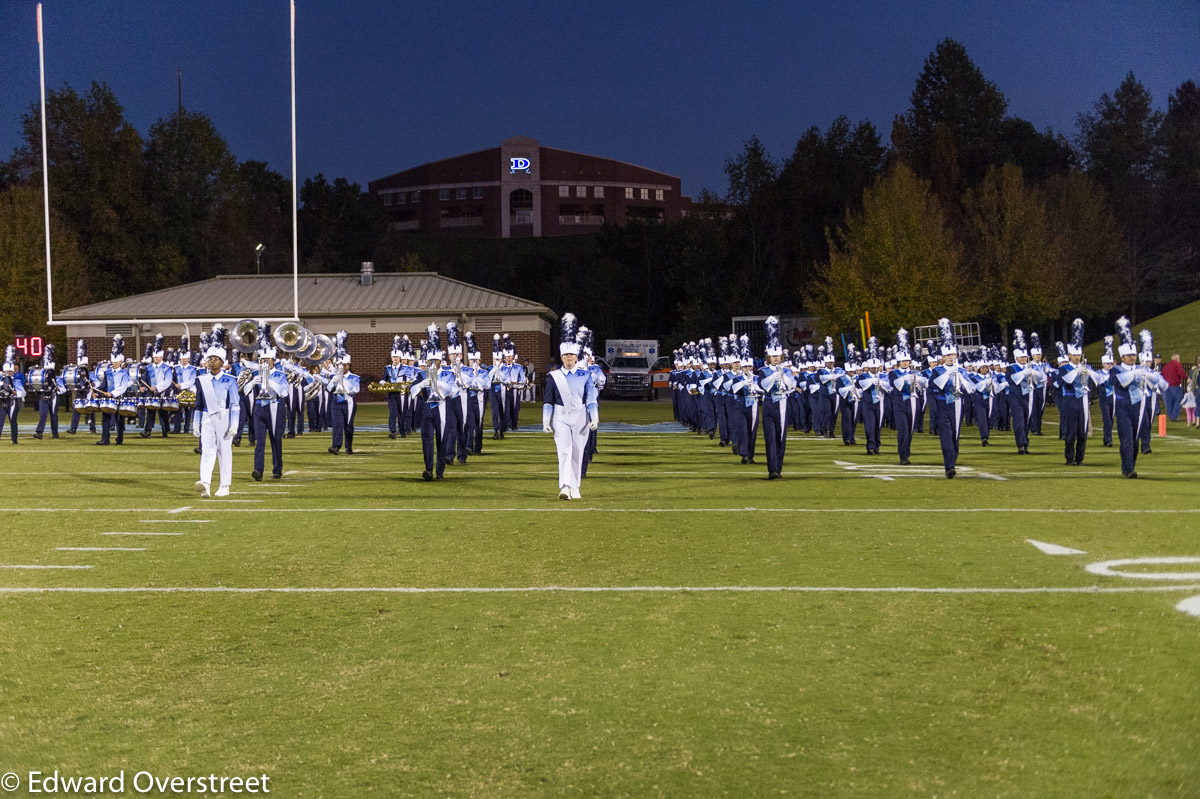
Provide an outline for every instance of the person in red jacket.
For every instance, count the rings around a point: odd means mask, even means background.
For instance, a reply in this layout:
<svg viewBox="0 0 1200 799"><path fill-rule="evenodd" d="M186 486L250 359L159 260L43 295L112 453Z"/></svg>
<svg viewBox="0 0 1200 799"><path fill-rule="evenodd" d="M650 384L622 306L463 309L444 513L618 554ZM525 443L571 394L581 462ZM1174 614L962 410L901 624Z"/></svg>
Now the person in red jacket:
<svg viewBox="0 0 1200 799"><path fill-rule="evenodd" d="M1188 377L1180 361L1179 353L1173 353L1169 362L1162 367L1161 374L1169 386L1164 393L1165 409L1169 420L1173 422L1177 420L1182 408L1183 392L1183 385Z"/></svg>

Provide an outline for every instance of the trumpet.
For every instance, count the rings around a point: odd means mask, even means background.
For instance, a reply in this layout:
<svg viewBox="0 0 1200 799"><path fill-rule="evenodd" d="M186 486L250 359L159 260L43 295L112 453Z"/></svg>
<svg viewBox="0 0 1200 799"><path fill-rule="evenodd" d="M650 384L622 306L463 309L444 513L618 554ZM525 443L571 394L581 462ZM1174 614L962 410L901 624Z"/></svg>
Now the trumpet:
<svg viewBox="0 0 1200 799"><path fill-rule="evenodd" d="M391 393L398 392L402 394L408 394L412 384L410 381L404 380L395 382L372 382L368 384L367 388L369 392L376 393Z"/></svg>
<svg viewBox="0 0 1200 799"><path fill-rule="evenodd" d="M251 380L255 378L256 373L244 364L242 370L239 374L237 380L237 387L239 391L242 391Z"/></svg>

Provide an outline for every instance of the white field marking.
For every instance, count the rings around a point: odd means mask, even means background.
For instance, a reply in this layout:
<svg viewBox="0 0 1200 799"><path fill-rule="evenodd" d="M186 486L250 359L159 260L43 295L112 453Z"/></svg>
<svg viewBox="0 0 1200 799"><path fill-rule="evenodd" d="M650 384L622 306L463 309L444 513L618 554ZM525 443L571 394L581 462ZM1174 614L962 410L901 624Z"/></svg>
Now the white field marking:
<svg viewBox="0 0 1200 799"><path fill-rule="evenodd" d="M1067 555L1086 554L1086 551L1079 550L1043 542L1031 539L1026 539L1026 541L1048 555Z"/></svg>
<svg viewBox="0 0 1200 799"><path fill-rule="evenodd" d="M1176 605L1176 609L1193 616L1200 616L1200 596L1195 596L1181 601Z"/></svg>
<svg viewBox="0 0 1200 799"><path fill-rule="evenodd" d="M140 520L140 523L211 523L213 520L155 520Z"/></svg>
<svg viewBox="0 0 1200 799"><path fill-rule="evenodd" d="M108 547L57 547L56 551L77 551L100 552L106 552L110 551L119 552L138 552L145 551L145 548Z"/></svg>
<svg viewBox="0 0 1200 799"><path fill-rule="evenodd" d="M886 474L868 473L864 476L890 481L897 477L924 478L944 478L944 468L936 465L900 466L896 464L860 464L846 461L834 460L834 464L846 471L852 471L886 470ZM959 466L956 471L964 477L975 477L1006 482L1007 478L993 474L975 470L973 467Z"/></svg>
<svg viewBox="0 0 1200 799"><path fill-rule="evenodd" d="M287 476L293 475L299 473L298 470L291 470L283 472L286 477Z"/></svg>
<svg viewBox="0 0 1200 799"><path fill-rule="evenodd" d="M89 569L94 568L90 565L53 565L31 564L23 565L0 565L1 569L14 569L61 570L74 570Z"/></svg>
<svg viewBox="0 0 1200 799"><path fill-rule="evenodd" d="M103 532L99 535L112 536L182 536L184 533L176 532Z"/></svg>
<svg viewBox="0 0 1200 799"><path fill-rule="evenodd" d="M0 475L7 476L18 476L35 475L67 477L87 475L113 475L112 469L104 471L70 472L61 471L57 472L0 472ZM178 471L163 471L155 470L152 474L193 474L196 470Z"/></svg>
<svg viewBox="0 0 1200 799"><path fill-rule="evenodd" d="M677 508L623 508L567 507L549 504L539 507L407 507L395 505L370 508L348 507L295 508L289 507L271 508L272 512L312 513L316 511L347 512L393 513L397 511L416 512L492 513L497 512L530 513L594 512L599 513L705 513L730 512L795 513L929 513L929 508L897 507L857 508L838 507L826 508L792 507L699 507ZM1119 509L1077 508L964 507L960 508L937 508L938 512L977 513L1084 514L1166 514L1179 515L1200 513L1200 508L1170 509L1148 508ZM76 508L10 507L0 509L0 513L28 512L59 513L162 513L165 508L112 508L82 507ZM201 508L188 507L165 511L169 513L262 512L257 509L248 509L213 506L233 502L256 502L256 500L222 500L216 499Z"/></svg>
<svg viewBox="0 0 1200 799"><path fill-rule="evenodd" d="M832 593L859 594L935 594L944 595L1113 594L1175 592L1200 590L1198 584L1185 586L1104 587L1096 586L1052 587L907 587L785 586L535 586L509 587L244 587L220 586L55 587L0 587L0 593L87 593L91 594L122 593L220 593L243 594L278 593L300 594L371 593L412 594L521 594L554 593Z"/></svg>
<svg viewBox="0 0 1200 799"><path fill-rule="evenodd" d="M264 502L264 500L244 499L227 499L214 497L209 500L209 502L227 503L255 503ZM234 491L229 493L235 493Z"/></svg>
<svg viewBox="0 0 1200 799"><path fill-rule="evenodd" d="M232 495L266 495L289 494L289 491L279 491L276 490L272 491L234 491L228 492ZM236 501L250 501L248 500L233 500Z"/></svg>
<svg viewBox="0 0 1200 799"><path fill-rule="evenodd" d="M1121 571L1113 567L1119 566L1189 564L1200 563L1200 557L1145 557L1113 560L1090 564L1086 567L1087 571L1093 574L1105 576L1116 576L1135 579L1164 580L1195 580L1200 579L1200 572L1137 572Z"/></svg>

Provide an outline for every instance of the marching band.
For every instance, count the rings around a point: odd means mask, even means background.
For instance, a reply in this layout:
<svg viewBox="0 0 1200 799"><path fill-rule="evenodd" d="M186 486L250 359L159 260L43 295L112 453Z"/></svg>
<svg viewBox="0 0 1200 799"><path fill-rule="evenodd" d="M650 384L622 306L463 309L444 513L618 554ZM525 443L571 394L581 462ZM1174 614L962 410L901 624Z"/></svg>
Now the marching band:
<svg viewBox="0 0 1200 799"><path fill-rule="evenodd" d="M1038 334L1014 330L1011 345L985 346L960 355L949 318L938 320L938 339L914 346L902 328L889 348L870 336L862 350L848 344L842 368L836 366L832 337L787 353L781 345L778 317L766 318L764 358L756 361L746 334L683 343L669 377L674 417L684 427L729 449L745 464L755 464L758 433L762 427L768 480L782 478L789 428L832 439L839 415L843 446L854 446L862 423L867 456L880 455L883 428L895 429L898 464L911 465L912 443L929 409L929 433L938 436L946 478L956 477L962 426L975 424L982 448L990 445L992 430L1011 430L1019 455L1030 455L1030 435L1040 435L1045 402L1056 403L1066 466L1082 466L1093 425L1092 396L1097 400L1105 448L1117 430L1122 476L1136 479L1136 456L1148 453L1157 397L1167 386L1154 367L1153 336L1140 330L1140 350L1127 318L1118 319L1114 335L1106 336L1099 369L1083 359L1084 322L1074 319L1067 342L1055 342L1056 367L1044 360ZM12 444L18 443L16 415L23 402L37 403L39 419L33 438L58 437L58 402L70 399L72 436L84 420L93 434L100 413L100 445L123 445L126 424L138 424L142 438L192 432L201 458L200 494L208 497L214 465L221 469L216 496L227 496L232 476L232 450L246 430L254 449L252 478L264 478L266 447L270 444L272 478L283 477L283 439L308 432L331 431L330 454L353 454L359 376L352 371L345 330L330 339L291 321L277 326L245 318L228 331L217 322L193 352L186 334L172 350L158 334L139 362L126 358L124 337L114 335L109 358L90 368L85 341L79 339L75 364L58 370L53 345L47 345L40 364L24 373L17 369L15 347L7 345L0 381L0 436L7 422ZM493 335L492 364L485 367L473 333L445 323L446 351L439 326L432 323L417 349L407 336L395 336L381 379L366 388L387 398L389 438L421 435L425 480L443 479L446 467L483 453L484 421L490 404L494 441L519 425L520 395L530 385L509 334ZM563 314L559 350L563 366L547 375L542 429L554 436L559 462L559 497L579 500L581 482L597 449L598 397L606 376L594 358L592 333L571 314Z"/></svg>

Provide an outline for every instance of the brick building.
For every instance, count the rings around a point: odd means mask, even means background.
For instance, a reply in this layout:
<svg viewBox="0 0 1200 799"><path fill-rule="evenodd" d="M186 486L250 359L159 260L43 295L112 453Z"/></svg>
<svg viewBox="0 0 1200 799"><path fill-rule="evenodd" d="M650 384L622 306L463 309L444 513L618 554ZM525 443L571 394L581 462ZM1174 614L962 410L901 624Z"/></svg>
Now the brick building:
<svg viewBox="0 0 1200 799"><path fill-rule="evenodd" d="M383 208L393 230L412 231L427 235L451 235L502 238L557 236L592 232L605 222L624 224L628 219L678 220L691 200L681 197L679 177L612 159L540 146L535 139L519 136L505 140L500 146L417 166L368 183L369 192Z"/></svg>
<svg viewBox="0 0 1200 799"><path fill-rule="evenodd" d="M367 383L380 377L389 360L393 336L407 334L417 348L428 324L436 322L443 331L446 321L456 320L461 331L473 331L489 365L493 333L509 333L515 343L518 361L532 360L539 374L545 375L551 355L552 330L558 315L537 303L429 273L392 273L375 275L365 271L360 274L312 274L299 276L300 320L308 329L331 336L343 329L349 332L347 346L355 372L364 378L360 401L374 398L364 390ZM243 318L281 320L291 316L293 295L291 275L234 275L74 308L55 315L66 324L69 357L58 357L61 364L73 363L76 339L86 339L91 364L107 359L114 333L124 336L126 357L141 357L146 343L162 332L169 347L178 347L180 334L189 333L193 350L198 348L198 335L219 321L229 328ZM104 320L122 320L118 325Z"/></svg>

